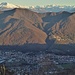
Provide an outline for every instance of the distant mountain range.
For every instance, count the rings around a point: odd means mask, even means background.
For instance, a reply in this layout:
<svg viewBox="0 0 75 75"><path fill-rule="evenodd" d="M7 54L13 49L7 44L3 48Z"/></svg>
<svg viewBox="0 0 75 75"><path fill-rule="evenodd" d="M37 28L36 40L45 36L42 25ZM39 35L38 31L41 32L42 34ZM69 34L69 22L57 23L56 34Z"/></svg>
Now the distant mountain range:
<svg viewBox="0 0 75 75"><path fill-rule="evenodd" d="M2 11L9 10L15 8L27 8L35 12L41 13L48 12L58 12L62 11L75 12L75 6L68 6L64 5L64 6L57 5L53 5L39 6L28 6L30 7L26 6L23 6L11 4L6 2L2 2L1 4L0 2L0 10Z"/></svg>
<svg viewBox="0 0 75 75"><path fill-rule="evenodd" d="M37 12L41 13L46 12L58 12L63 11L74 12L75 10L72 9L75 9L75 6L68 6L64 5L66 6L53 5L48 5L44 6L36 6L34 7L32 6L28 8L30 9Z"/></svg>
<svg viewBox="0 0 75 75"><path fill-rule="evenodd" d="M8 48L9 51L9 46L11 50L12 48L13 50L13 46L18 46L20 47L17 49L24 50L33 50L37 51L42 50L46 50L50 51L54 53L61 54L66 54L64 53L71 54L75 54L75 13L71 13L66 11L56 12L52 12L40 13L34 12L28 9L24 8L25 9L21 8L16 8L11 10L5 11L0 11L0 50L4 48L2 47L6 48L4 49ZM14 47L14 48L15 50L16 48ZM21 46L23 48L21 49Z"/></svg>

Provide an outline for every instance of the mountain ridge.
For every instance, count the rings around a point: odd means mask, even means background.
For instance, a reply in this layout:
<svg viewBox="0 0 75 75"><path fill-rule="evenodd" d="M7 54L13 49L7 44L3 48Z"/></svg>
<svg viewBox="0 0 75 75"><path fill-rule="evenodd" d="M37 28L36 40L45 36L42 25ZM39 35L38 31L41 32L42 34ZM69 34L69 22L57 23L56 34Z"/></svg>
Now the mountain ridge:
<svg viewBox="0 0 75 75"><path fill-rule="evenodd" d="M75 13L70 13L65 11L61 12L53 12L43 13L39 13L28 10L30 9L25 9L17 8L12 10L6 11L4 11L0 13L0 45L5 46L12 46L13 49L13 46L17 46L15 45L21 46L25 49L30 50L36 50L36 48L40 50L53 50L51 51L55 50L60 52L61 51L62 53L62 47L65 45L66 46L64 50L63 51L66 49L68 49L66 50L67 52L70 46L70 44L72 48L71 49L73 48L73 52L74 50L75 44L74 46L75 40L75 20L74 22L75 18ZM61 47L58 46L62 45L61 46ZM1 47L0 47L1 49L3 48ZM56 50L57 49L59 50Z"/></svg>

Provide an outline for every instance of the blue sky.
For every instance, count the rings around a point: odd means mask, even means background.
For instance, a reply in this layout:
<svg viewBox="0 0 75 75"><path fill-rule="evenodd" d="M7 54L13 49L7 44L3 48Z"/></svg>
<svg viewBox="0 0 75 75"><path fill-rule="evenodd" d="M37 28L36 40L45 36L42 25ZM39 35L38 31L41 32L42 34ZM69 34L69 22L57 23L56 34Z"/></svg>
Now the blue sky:
<svg viewBox="0 0 75 75"><path fill-rule="evenodd" d="M6 2L19 5L32 6L41 5L39 6L45 5L49 5L47 4L51 5L50 4L63 5L75 5L75 0L0 0L0 2Z"/></svg>

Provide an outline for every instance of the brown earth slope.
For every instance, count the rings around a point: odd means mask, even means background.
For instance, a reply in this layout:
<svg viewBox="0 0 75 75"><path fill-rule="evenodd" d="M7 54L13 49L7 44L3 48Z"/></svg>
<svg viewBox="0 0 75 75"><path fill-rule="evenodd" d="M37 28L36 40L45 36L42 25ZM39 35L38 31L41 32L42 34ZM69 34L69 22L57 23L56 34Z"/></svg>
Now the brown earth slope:
<svg viewBox="0 0 75 75"><path fill-rule="evenodd" d="M46 33L39 29L34 26L34 23L36 25L38 24L36 23L41 24L42 20L37 14L38 13L35 13L27 9L15 9L13 10L12 10L0 13L0 45L17 45L32 44L46 44L46 42L45 41L47 36Z"/></svg>
<svg viewBox="0 0 75 75"><path fill-rule="evenodd" d="M75 40L75 13L71 13L63 11L64 12L56 12L58 13L54 12L42 13L42 14L30 11L31 10L25 9L15 9L7 11L3 12L0 12L0 45L26 45L27 47L28 43L30 46L30 44L49 45L47 46L50 50L50 48L54 48L55 44L61 44L59 45L63 44L66 45L64 44L68 45L66 44L73 44L74 46ZM35 48L36 50L36 47Z"/></svg>

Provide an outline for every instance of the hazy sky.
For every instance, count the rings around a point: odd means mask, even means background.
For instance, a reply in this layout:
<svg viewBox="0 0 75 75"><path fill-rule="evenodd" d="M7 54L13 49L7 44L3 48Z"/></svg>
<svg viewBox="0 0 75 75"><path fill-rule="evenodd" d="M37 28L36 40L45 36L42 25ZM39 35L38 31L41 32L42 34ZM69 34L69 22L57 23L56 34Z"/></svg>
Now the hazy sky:
<svg viewBox="0 0 75 75"><path fill-rule="evenodd" d="M49 5L47 4L51 5L50 4L63 5L75 5L75 0L0 0L0 2L7 2L20 5L31 6L42 5L40 6L45 5Z"/></svg>

